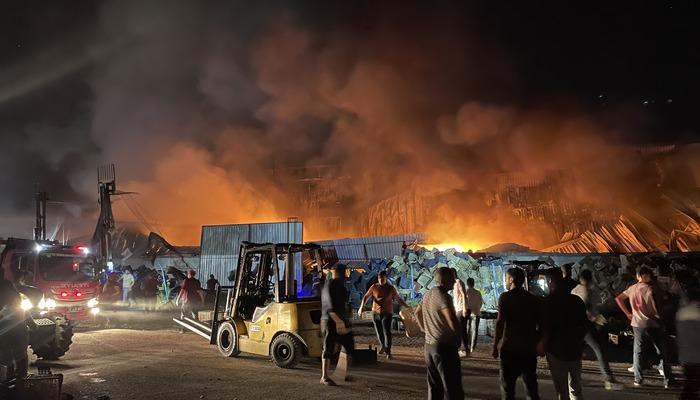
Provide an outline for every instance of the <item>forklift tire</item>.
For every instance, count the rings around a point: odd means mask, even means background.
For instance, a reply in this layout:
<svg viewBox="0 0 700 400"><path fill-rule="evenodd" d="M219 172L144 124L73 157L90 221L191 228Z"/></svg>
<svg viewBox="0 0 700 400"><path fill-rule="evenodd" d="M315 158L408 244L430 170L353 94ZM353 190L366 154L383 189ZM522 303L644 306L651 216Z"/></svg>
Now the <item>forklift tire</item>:
<svg viewBox="0 0 700 400"><path fill-rule="evenodd" d="M229 321L224 321L219 327L217 334L217 346L221 354L227 357L234 357L240 354L238 335L235 325Z"/></svg>
<svg viewBox="0 0 700 400"><path fill-rule="evenodd" d="M34 332L30 331L30 345L35 355L39 358L46 360L57 360L68 351L72 343L73 331L73 327L70 322L63 315L55 314L46 317L53 321L55 325L53 334L46 335L40 330Z"/></svg>
<svg viewBox="0 0 700 400"><path fill-rule="evenodd" d="M287 333L282 333L275 338L271 344L270 353L273 361L278 367L285 368L294 368L300 360L303 354L303 345L297 337Z"/></svg>

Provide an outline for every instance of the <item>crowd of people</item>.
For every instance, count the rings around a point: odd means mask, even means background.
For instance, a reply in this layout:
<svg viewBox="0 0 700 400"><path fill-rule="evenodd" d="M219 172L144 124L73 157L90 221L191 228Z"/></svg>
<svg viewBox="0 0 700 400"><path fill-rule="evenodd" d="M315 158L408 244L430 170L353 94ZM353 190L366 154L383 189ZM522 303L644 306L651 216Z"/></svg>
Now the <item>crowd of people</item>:
<svg viewBox="0 0 700 400"><path fill-rule="evenodd" d="M121 274L114 272L107 273L101 288L99 299L103 305L117 305L128 308L140 306L147 312L157 310L159 295L166 303L171 300L169 293L174 291L174 302L181 310L183 316L196 316L197 311L206 303L212 302L213 296L220 282L211 274L204 289L196 276L196 272L192 270L187 271L183 277L179 280L175 277L169 279L167 285L159 279L158 271L149 269L143 266L134 271L129 265L121 269Z"/></svg>
<svg viewBox="0 0 700 400"><path fill-rule="evenodd" d="M591 270L580 270L577 281L573 279L570 265L548 271L548 295L544 298L533 295L524 288L527 277L524 269L513 267L505 272L506 291L499 297L492 356L499 361L502 399L514 399L517 378L522 378L528 399L539 400L537 369L538 357L546 357L553 386L559 400L584 398L581 380L583 351L587 345L596 356L605 390L621 390L624 386L616 380L598 338L598 330L605 322L593 299ZM679 356L685 375L681 399L698 399L700 390L700 303L700 291L692 286L682 291L677 282L657 278L651 268L642 265L636 272L637 282L618 295L615 302L630 321L634 333L633 358L634 386L645 385L643 373L649 347L655 351L665 389L674 384L666 335L670 323L677 332ZM415 310L415 319L425 335L424 349L429 399L464 399L460 361L476 348L480 315L483 301L471 278L462 284L453 269L442 267L435 270L434 287L427 291ZM325 282L322 289L322 326L324 345L321 384L335 385L328 372L329 362L338 344L349 355L354 347L347 306L348 294L344 286L346 267L339 264L333 268L333 279ZM386 272L382 271L364 296L358 314L362 316L362 309L369 299L373 300L373 322L382 354L391 359L391 324L395 303L409 307L388 280ZM682 307L674 309L667 305L682 296Z"/></svg>

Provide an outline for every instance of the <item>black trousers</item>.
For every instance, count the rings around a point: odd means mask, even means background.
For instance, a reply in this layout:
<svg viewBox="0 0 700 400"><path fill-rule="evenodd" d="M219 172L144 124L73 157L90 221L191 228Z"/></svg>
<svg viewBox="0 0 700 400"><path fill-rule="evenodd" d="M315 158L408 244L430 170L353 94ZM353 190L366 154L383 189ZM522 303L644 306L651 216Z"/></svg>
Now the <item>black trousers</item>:
<svg viewBox="0 0 700 400"><path fill-rule="evenodd" d="M463 399L464 395L461 372L461 365L458 353L458 345L425 344L425 357L427 369L428 397L429 400L443 400Z"/></svg>
<svg viewBox="0 0 700 400"><path fill-rule="evenodd" d="M680 398L680 399L685 400L695 400L700 399L700 364L684 364L683 367L685 380Z"/></svg>
<svg viewBox="0 0 700 400"><path fill-rule="evenodd" d="M526 392L526 398L529 400L539 400L537 377L537 356L534 354L524 354L501 352L500 367L500 373L502 397L503 400L515 400L515 385L518 377L522 376Z"/></svg>
<svg viewBox="0 0 700 400"><path fill-rule="evenodd" d="M468 332L470 320L469 317L466 317L460 314L458 317L459 323L459 331L461 342L461 349L465 351L469 351L471 347L470 346L469 334Z"/></svg>
<svg viewBox="0 0 700 400"><path fill-rule="evenodd" d="M352 333L341 335L337 333L335 322L332 320L321 320L321 331L324 337L322 358L327 359L331 359L337 353L336 345L342 346L342 347L346 353L351 354L354 349L354 338ZM346 327L350 327L349 321L345 321Z"/></svg>
<svg viewBox="0 0 700 400"><path fill-rule="evenodd" d="M384 349L386 354L391 354L392 341L392 337L391 326L393 315L391 314L374 314L373 321L378 340L381 345Z"/></svg>

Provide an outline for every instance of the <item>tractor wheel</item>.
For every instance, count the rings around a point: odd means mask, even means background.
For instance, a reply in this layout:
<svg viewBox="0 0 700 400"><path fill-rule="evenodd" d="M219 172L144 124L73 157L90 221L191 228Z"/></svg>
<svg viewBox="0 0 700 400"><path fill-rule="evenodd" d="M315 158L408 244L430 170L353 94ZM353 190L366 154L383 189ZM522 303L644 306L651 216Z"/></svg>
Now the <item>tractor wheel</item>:
<svg viewBox="0 0 700 400"><path fill-rule="evenodd" d="M220 324L217 334L217 346L221 354L227 357L234 357L240 354L238 335L235 325L230 321L226 321Z"/></svg>
<svg viewBox="0 0 700 400"><path fill-rule="evenodd" d="M46 316L55 323L54 331L47 333L38 328L35 332L30 332L30 345L35 355L39 358L46 360L57 360L68 351L72 343L73 331L73 327L64 315L57 314Z"/></svg>
<svg viewBox="0 0 700 400"><path fill-rule="evenodd" d="M284 368L294 368L298 363L303 353L303 345L297 337L287 333L282 333L273 340L270 351L273 362L279 367Z"/></svg>

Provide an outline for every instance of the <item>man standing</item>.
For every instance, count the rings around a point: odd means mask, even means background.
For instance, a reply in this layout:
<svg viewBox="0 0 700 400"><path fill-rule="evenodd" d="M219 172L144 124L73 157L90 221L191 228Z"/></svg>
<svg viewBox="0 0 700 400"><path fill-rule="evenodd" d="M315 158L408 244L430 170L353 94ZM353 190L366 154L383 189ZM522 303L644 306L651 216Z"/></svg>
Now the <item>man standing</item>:
<svg viewBox="0 0 700 400"><path fill-rule="evenodd" d="M561 270L556 269L551 272L549 285L551 291L544 303L542 345L546 351L548 363L558 400L583 400L581 381L582 357L584 338L588 330L588 322L585 305L582 299L567 292Z"/></svg>
<svg viewBox="0 0 700 400"><path fill-rule="evenodd" d="M322 309L321 322L321 330L324 337L323 343L322 364L322 376L320 382L325 385L330 386L335 386L336 384L329 376L330 361L335 352L336 344L340 344L348 357L354 349L354 342L348 317L348 310L347 303L349 294L345 287L346 273L346 266L342 264L336 264L332 272L333 278L325 283L321 292Z"/></svg>
<svg viewBox="0 0 700 400"><path fill-rule="evenodd" d="M457 354L461 357L466 357L468 354L470 346L469 347L468 325L467 302L466 289L463 282L458 278L455 269L451 269L454 278L453 293L453 305L459 324L459 335L461 339L461 348Z"/></svg>
<svg viewBox="0 0 700 400"><path fill-rule="evenodd" d="M604 385L607 390L622 390L622 385L616 383L611 369L607 360L601 349L597 336L596 326L604 324L604 319L598 312L593 297L592 289L593 277L590 270L586 269L579 272L579 284L571 292L582 299L586 307L587 318L590 322L588 325L588 331L584 339L585 344L589 346L593 351L598 361L601 374L604 379Z"/></svg>
<svg viewBox="0 0 700 400"><path fill-rule="evenodd" d="M181 318L187 316L196 320L198 307L203 300L201 292L201 284L195 277L196 273L192 270L187 272L187 278L183 280L176 302L181 304Z"/></svg>
<svg viewBox="0 0 700 400"><path fill-rule="evenodd" d="M146 271L144 276L141 280L141 285L140 289L144 300L145 311L155 311L157 302L158 290L158 283L157 276L155 271Z"/></svg>
<svg viewBox="0 0 700 400"><path fill-rule="evenodd" d="M216 294L216 291L219 285L218 281L213 274L210 274L209 278L206 283L206 302L209 303L214 303L215 298Z"/></svg>
<svg viewBox="0 0 700 400"><path fill-rule="evenodd" d="M684 368L685 381L682 393L680 397L683 400L700 399L700 335L697 334L700 332L700 287L689 288L687 295L689 301L688 304L680 308L676 316L677 320L677 332L679 359Z"/></svg>
<svg viewBox="0 0 700 400"><path fill-rule="evenodd" d="M668 388L673 381L672 372L666 349L665 330L659 313L660 305L657 300L660 296L659 290L654 287L653 272L648 266L641 266L637 272L637 283L631 286L616 297L616 302L631 322L634 334L633 356L634 380L635 387L643 385L642 366L642 350L649 344L653 344L660 357L664 375L664 387ZM625 304L628 299L632 309Z"/></svg>
<svg viewBox="0 0 700 400"><path fill-rule="evenodd" d="M469 341L469 352L473 352L476 347L481 313L481 309L483 304L483 298L481 292L475 288L475 282L473 278L467 278L467 285L466 295L467 299L467 334Z"/></svg>
<svg viewBox="0 0 700 400"><path fill-rule="evenodd" d="M568 263L561 266L561 270L563 277L563 289L570 293L578 284L578 282L572 278L572 269L573 263Z"/></svg>
<svg viewBox="0 0 700 400"><path fill-rule="evenodd" d="M521 268L513 267L506 271L505 280L508 291L500 295L498 307L498 317L496 323L496 332L493 349L493 358L500 358L500 375L503 400L515 400L515 384L518 377L522 376L529 400L539 400L536 370L537 366L537 344L539 339L540 319L540 303L539 299L522 288L525 281L525 273ZM500 340L504 341L499 351Z"/></svg>
<svg viewBox="0 0 700 400"><path fill-rule="evenodd" d="M216 291L217 287L219 286L219 282L218 281L212 273L206 283L206 289L208 292L212 292Z"/></svg>
<svg viewBox="0 0 700 400"><path fill-rule="evenodd" d="M447 292L453 288L455 280L453 271L446 267L441 267L436 270L434 280L436 285L426 293L416 310L416 321L425 333L425 358L427 366L428 399L464 399L461 374L461 365L458 353L460 338L458 333L459 325L454 309L452 300Z"/></svg>
<svg viewBox="0 0 700 400"><path fill-rule="evenodd" d="M407 303L399 295L395 287L388 283L388 279L386 271L380 271L378 274L378 282L372 285L363 297L357 314L361 317L363 308L370 296L373 301L372 312L373 310L373 321L378 340L381 346L380 354L386 354L387 361L392 358L391 353L392 340L391 325L393 317L393 307L394 301L405 307L409 307Z"/></svg>
<svg viewBox="0 0 700 400"><path fill-rule="evenodd" d="M126 306L131 306L132 296L131 290L135 283L135 279L132 272L132 268L129 266L127 266L121 278L122 282L122 302L128 305Z"/></svg>

